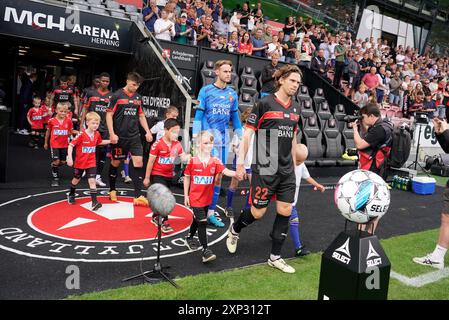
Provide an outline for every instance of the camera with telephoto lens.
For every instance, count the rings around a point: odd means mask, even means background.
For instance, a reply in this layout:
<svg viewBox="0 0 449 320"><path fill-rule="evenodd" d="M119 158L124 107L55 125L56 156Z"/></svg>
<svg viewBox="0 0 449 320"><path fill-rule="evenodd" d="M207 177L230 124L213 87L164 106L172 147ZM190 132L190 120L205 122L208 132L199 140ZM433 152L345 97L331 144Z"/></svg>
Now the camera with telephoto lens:
<svg viewBox="0 0 449 320"><path fill-rule="evenodd" d="M344 121L348 123L351 123L357 120L362 120L363 118L364 117L360 114L357 114L353 115L347 115L343 118L343 122Z"/></svg>

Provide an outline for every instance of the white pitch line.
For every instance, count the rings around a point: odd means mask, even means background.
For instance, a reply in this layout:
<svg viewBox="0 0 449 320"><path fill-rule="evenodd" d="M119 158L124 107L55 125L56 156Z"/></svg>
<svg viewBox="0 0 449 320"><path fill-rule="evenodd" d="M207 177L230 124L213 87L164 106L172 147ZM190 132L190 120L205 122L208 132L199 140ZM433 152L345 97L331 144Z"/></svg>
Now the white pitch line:
<svg viewBox="0 0 449 320"><path fill-rule="evenodd" d="M449 276L449 267L437 271L431 272L415 277L410 278L394 271L390 271L390 276L398 280L406 285L414 287L421 287L428 284L436 282L440 280Z"/></svg>

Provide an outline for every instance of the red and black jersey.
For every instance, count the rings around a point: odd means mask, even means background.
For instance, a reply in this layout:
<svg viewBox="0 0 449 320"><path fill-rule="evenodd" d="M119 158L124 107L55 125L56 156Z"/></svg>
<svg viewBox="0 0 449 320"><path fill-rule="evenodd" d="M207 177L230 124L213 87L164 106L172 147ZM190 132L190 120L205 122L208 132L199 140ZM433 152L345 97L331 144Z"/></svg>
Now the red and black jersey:
<svg viewBox="0 0 449 320"><path fill-rule="evenodd" d="M137 93L131 93L122 88L112 94L110 100L107 110L107 112L113 112L113 124L114 132L120 139L131 139L140 137L139 126L139 115L143 115L142 106L142 97Z"/></svg>
<svg viewBox="0 0 449 320"><path fill-rule="evenodd" d="M246 127L255 130L255 136L254 145L257 149L256 153L256 160L252 167L253 172L263 175L272 175L276 174L287 175L294 174L294 166L292 156L292 144L293 138L298 129L300 114L300 105L292 99L288 105L285 105L272 94L259 100L254 106L250 115L247 121Z"/></svg>
<svg viewBox="0 0 449 320"><path fill-rule="evenodd" d="M56 106L59 102L69 102L70 104L70 110L73 111L75 107L74 101L76 97L76 91L74 87L72 86L58 86L53 90L52 95L54 95L52 110L54 111L54 110Z"/></svg>
<svg viewBox="0 0 449 320"><path fill-rule="evenodd" d="M50 132L50 147L54 149L59 148L67 148L69 143L68 139L70 134L72 133L73 125L71 118L66 116L63 120L59 120L55 117L51 118L48 123L47 128Z"/></svg>
<svg viewBox="0 0 449 320"><path fill-rule="evenodd" d="M93 136L89 136L86 131L81 131L70 143L70 145L74 146L76 150L76 156L74 164L74 168L79 169L84 169L96 167L96 146L102 143L102 139L100 133L97 131L95 131Z"/></svg>
<svg viewBox="0 0 449 320"><path fill-rule="evenodd" d="M30 108L27 115L31 122L31 129L43 129L44 111L39 107L37 108L33 107L31 108Z"/></svg>
<svg viewBox="0 0 449 320"><path fill-rule="evenodd" d="M98 90L91 90L86 94L84 106L87 112L95 112L99 114L101 118L101 121L98 130L103 133L108 131L106 121L106 115L107 111L106 110L109 104L111 95L110 91L102 92Z"/></svg>
<svg viewBox="0 0 449 320"><path fill-rule="evenodd" d="M97 91L97 88L93 86L89 86L91 87L84 88L80 96L80 104L81 102L84 107L87 102L87 100L90 95L92 95L92 91L93 92Z"/></svg>
<svg viewBox="0 0 449 320"><path fill-rule="evenodd" d="M203 163L198 157L192 157L186 167L184 173L186 178L190 179L190 188L189 193L190 205L193 207L205 207L210 205L212 201L214 192L214 188L216 176L224 171L225 167L219 158L214 157L210 157L207 163Z"/></svg>
<svg viewBox="0 0 449 320"><path fill-rule="evenodd" d="M156 157L151 173L151 175L158 175L166 177L173 177L174 167L174 163L177 157L182 155L184 152L181 143L178 141L172 141L169 146L165 141L163 137L154 143L151 148L150 154Z"/></svg>

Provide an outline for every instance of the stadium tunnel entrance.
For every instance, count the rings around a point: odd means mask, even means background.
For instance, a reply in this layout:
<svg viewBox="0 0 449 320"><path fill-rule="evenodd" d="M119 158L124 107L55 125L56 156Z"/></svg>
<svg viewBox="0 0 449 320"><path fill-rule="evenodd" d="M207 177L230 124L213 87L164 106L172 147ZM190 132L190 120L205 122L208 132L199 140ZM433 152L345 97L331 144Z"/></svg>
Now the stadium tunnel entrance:
<svg viewBox="0 0 449 320"><path fill-rule="evenodd" d="M124 62L133 58L130 54L101 51L92 49L33 40L18 39L0 35L0 40L7 49L0 52L0 61L8 61L0 71L0 83L5 94L3 101L5 105L12 107L11 119L10 124L15 127L19 111L20 89L18 80L25 72L28 76L33 73L37 73L37 78L33 85L33 92L43 99L58 83L59 77L63 75L76 75L76 86L81 90L91 85L93 77L103 72L109 73L111 77L110 89L115 90L121 86L128 70L128 63Z"/></svg>

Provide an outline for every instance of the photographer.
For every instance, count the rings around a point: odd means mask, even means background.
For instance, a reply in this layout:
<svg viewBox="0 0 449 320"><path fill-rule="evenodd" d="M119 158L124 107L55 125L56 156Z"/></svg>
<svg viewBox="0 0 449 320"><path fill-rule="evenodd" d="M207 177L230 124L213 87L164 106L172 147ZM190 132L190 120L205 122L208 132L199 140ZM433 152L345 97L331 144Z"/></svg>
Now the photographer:
<svg viewBox="0 0 449 320"><path fill-rule="evenodd" d="M392 130L393 128L382 119L380 109L376 103L369 103L360 110L360 120L356 120L353 124L354 138L355 145L358 151L359 157L359 169L363 169L371 171L379 175L385 180L387 174L386 169L386 160L389 154L391 148L392 134ZM361 120L360 126L361 134L359 131L359 121Z"/></svg>
<svg viewBox="0 0 449 320"><path fill-rule="evenodd" d="M360 110L360 120L353 121L354 142L358 151L359 161L359 169L363 169L371 171L379 175L385 180L387 176L387 170L386 163L391 149L393 129L392 125L388 122L384 121L381 117L380 109L376 103L369 103ZM373 234L378 224L378 218L365 225L360 225L361 230L367 229L367 231ZM359 127L359 121L361 120L360 128ZM359 128L361 132L359 134Z"/></svg>

